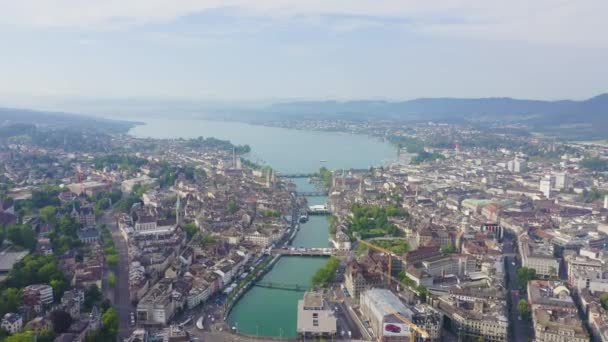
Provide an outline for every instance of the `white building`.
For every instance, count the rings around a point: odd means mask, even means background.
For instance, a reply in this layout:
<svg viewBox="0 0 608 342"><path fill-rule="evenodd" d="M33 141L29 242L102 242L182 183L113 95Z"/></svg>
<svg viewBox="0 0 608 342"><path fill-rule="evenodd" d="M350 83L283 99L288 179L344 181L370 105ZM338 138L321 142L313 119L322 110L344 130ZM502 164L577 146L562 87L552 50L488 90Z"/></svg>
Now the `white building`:
<svg viewBox="0 0 608 342"><path fill-rule="evenodd" d="M6 313L3 318L0 324L0 327L5 330L9 332L10 334L14 334L18 332L22 329L23 323L22 317L18 314L16 313Z"/></svg>
<svg viewBox="0 0 608 342"><path fill-rule="evenodd" d="M323 299L323 295L321 293L309 292L305 292L303 299L298 301L297 332L299 336L303 336L305 338L317 338L334 336L337 332L337 319L330 307Z"/></svg>
<svg viewBox="0 0 608 342"><path fill-rule="evenodd" d="M546 198L551 198L551 192L553 188L554 180L551 176L546 176L540 180L539 190L541 191Z"/></svg>
<svg viewBox="0 0 608 342"><path fill-rule="evenodd" d="M512 160L510 160L507 164L507 168L510 172L517 173L522 173L527 171L527 161L524 159L520 158L516 158Z"/></svg>
<svg viewBox="0 0 608 342"><path fill-rule="evenodd" d="M537 275L546 276L556 276L559 271L559 260L553 256L553 251L552 246L540 243L536 243L532 240L525 233L520 235L518 241L520 254L522 262L522 267L531 268L535 270Z"/></svg>
<svg viewBox="0 0 608 342"><path fill-rule="evenodd" d="M559 190L567 190L571 188L571 182L568 174L564 172L562 173L557 173L555 176L555 188Z"/></svg>
<svg viewBox="0 0 608 342"><path fill-rule="evenodd" d="M383 289L371 289L361 293L360 306L361 312L366 319L369 320L371 329L379 341L401 341L405 342L410 340L410 329L409 325L402 321L397 314L411 321L413 314L391 291Z"/></svg>

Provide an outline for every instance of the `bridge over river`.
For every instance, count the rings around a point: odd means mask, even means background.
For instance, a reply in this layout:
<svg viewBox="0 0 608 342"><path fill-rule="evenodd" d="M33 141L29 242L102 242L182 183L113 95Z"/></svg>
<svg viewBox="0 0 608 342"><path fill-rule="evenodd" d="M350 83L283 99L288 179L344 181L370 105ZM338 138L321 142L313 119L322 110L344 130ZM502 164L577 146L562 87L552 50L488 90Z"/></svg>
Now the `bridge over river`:
<svg viewBox="0 0 608 342"><path fill-rule="evenodd" d="M333 248L305 248L307 249L299 248L293 249L273 249L271 252L272 255L285 255L290 256L288 255L299 256L331 256L337 254L337 250Z"/></svg>
<svg viewBox="0 0 608 342"><path fill-rule="evenodd" d="M253 285L256 287L285 290L292 291L303 292L308 291L309 287L305 285L274 282L258 282Z"/></svg>

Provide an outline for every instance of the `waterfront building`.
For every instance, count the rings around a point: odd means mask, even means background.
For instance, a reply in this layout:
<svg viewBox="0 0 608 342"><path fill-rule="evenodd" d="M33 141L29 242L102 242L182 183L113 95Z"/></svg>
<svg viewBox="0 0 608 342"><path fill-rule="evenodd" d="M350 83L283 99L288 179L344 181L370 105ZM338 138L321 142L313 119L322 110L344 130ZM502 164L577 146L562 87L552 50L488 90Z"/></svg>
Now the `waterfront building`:
<svg viewBox="0 0 608 342"><path fill-rule="evenodd" d="M176 308L175 302L172 295L173 293L173 287L170 279L162 279L142 298L138 304L136 309L137 321L142 324L155 325L166 325L174 315Z"/></svg>
<svg viewBox="0 0 608 342"><path fill-rule="evenodd" d="M372 271L364 264L359 263L356 261L352 261L348 263L346 270L344 283L347 290L354 299L358 300L361 293L366 289L374 287L383 283L382 270L376 270Z"/></svg>
<svg viewBox="0 0 608 342"><path fill-rule="evenodd" d="M310 292L306 292L302 300L298 300L297 330L298 335L304 338L317 338L330 337L336 335L337 331L337 321L336 317L328 304L324 299L322 293Z"/></svg>

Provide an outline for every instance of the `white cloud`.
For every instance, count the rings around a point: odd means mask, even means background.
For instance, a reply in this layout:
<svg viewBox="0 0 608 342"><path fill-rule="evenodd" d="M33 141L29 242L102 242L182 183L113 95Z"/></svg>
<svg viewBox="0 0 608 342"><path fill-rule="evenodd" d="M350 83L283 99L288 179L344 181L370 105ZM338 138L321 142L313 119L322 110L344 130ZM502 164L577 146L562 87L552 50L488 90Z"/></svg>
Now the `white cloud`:
<svg viewBox="0 0 608 342"><path fill-rule="evenodd" d="M395 25L395 20L404 20L409 28L430 34L488 39L512 40L539 43L593 46L606 46L608 42L603 36L608 30L608 21L603 19L608 9L608 1L600 0L561 1L555 0L448 0L438 1L398 0L87 0L0 0L0 25L6 25L38 29L63 28L85 30L121 30L136 25L170 22L181 17L216 9L224 9L233 16L242 17L294 19L318 16L344 17L344 21L332 20L330 24L336 30L348 31L367 27L386 20L385 25Z"/></svg>

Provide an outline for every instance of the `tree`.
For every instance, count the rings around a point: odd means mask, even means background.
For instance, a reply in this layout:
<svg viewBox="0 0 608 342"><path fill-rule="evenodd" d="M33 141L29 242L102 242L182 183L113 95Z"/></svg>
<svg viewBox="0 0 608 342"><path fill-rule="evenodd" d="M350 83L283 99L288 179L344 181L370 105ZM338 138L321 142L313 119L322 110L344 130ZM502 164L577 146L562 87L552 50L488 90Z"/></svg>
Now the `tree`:
<svg viewBox="0 0 608 342"><path fill-rule="evenodd" d="M527 285L528 281L538 278L537 277L535 269L523 267L519 268L516 272L517 276L517 282L519 287L524 289Z"/></svg>
<svg viewBox="0 0 608 342"><path fill-rule="evenodd" d="M96 303L102 300L102 294L97 285L95 284L90 285L85 291L85 295L84 306L87 311L91 309L95 303Z"/></svg>
<svg viewBox="0 0 608 342"><path fill-rule="evenodd" d="M608 310L608 293L605 293L600 296L600 300L603 308L607 310Z"/></svg>
<svg viewBox="0 0 608 342"><path fill-rule="evenodd" d="M230 214L234 214L238 211L238 207L235 201L234 200L230 200L227 205L227 209Z"/></svg>
<svg viewBox="0 0 608 342"><path fill-rule="evenodd" d="M313 285L318 286L327 287L330 283L334 281L336 273L336 271L340 264L340 260L333 256L329 258L329 259L325 265L321 268L313 275L312 280Z"/></svg>
<svg viewBox="0 0 608 342"><path fill-rule="evenodd" d="M36 243L36 234L33 230L29 225L21 224L15 224L8 226L6 232L7 238L15 244L24 248L31 250L35 249Z"/></svg>
<svg viewBox="0 0 608 342"><path fill-rule="evenodd" d="M451 254L456 253L456 249L454 245L451 243L445 246L441 247L441 252L445 254Z"/></svg>
<svg viewBox="0 0 608 342"><path fill-rule="evenodd" d="M198 228L196 224L194 223L189 223L185 225L184 226L184 230L186 231L188 238L189 239L190 239L198 232Z"/></svg>
<svg viewBox="0 0 608 342"><path fill-rule="evenodd" d="M530 307L527 301L528 300L522 299L518 302L517 307L519 315L523 318L527 318L529 316L530 312Z"/></svg>
<svg viewBox="0 0 608 342"><path fill-rule="evenodd" d="M119 326L119 319L117 310L113 308L108 308L103 314L101 318L102 323L103 327L102 331L105 332L104 336L111 337L107 341L113 340L112 341L116 340L117 335Z"/></svg>
<svg viewBox="0 0 608 342"><path fill-rule="evenodd" d="M63 333L68 330L72 323L72 318L70 314L65 311L61 310L56 310L51 313L50 318L53 325L53 331L58 335Z"/></svg>
<svg viewBox="0 0 608 342"><path fill-rule="evenodd" d="M35 334L31 331L24 331L26 332L17 333L10 336L5 339L4 342L31 342L35 340Z"/></svg>
<svg viewBox="0 0 608 342"><path fill-rule="evenodd" d="M0 295L0 315L2 316L7 313L16 311L22 302L22 293L20 289L14 288L6 288Z"/></svg>
<svg viewBox="0 0 608 342"><path fill-rule="evenodd" d="M425 286L421 285L420 285L416 287L417 292L418 291L420 299L422 302L426 302L426 299L428 294L428 290Z"/></svg>
<svg viewBox="0 0 608 342"><path fill-rule="evenodd" d="M119 260L118 255L114 254L111 254L106 256L106 260L107 264L111 266L115 266L117 265Z"/></svg>
<svg viewBox="0 0 608 342"><path fill-rule="evenodd" d="M54 222L55 218L56 211L56 207L54 206L49 205L44 207L39 210L39 214L42 220L47 223Z"/></svg>
<svg viewBox="0 0 608 342"><path fill-rule="evenodd" d="M116 276L113 272L109 272L108 277L107 275L108 285L113 288L115 287L117 282L117 278Z"/></svg>

